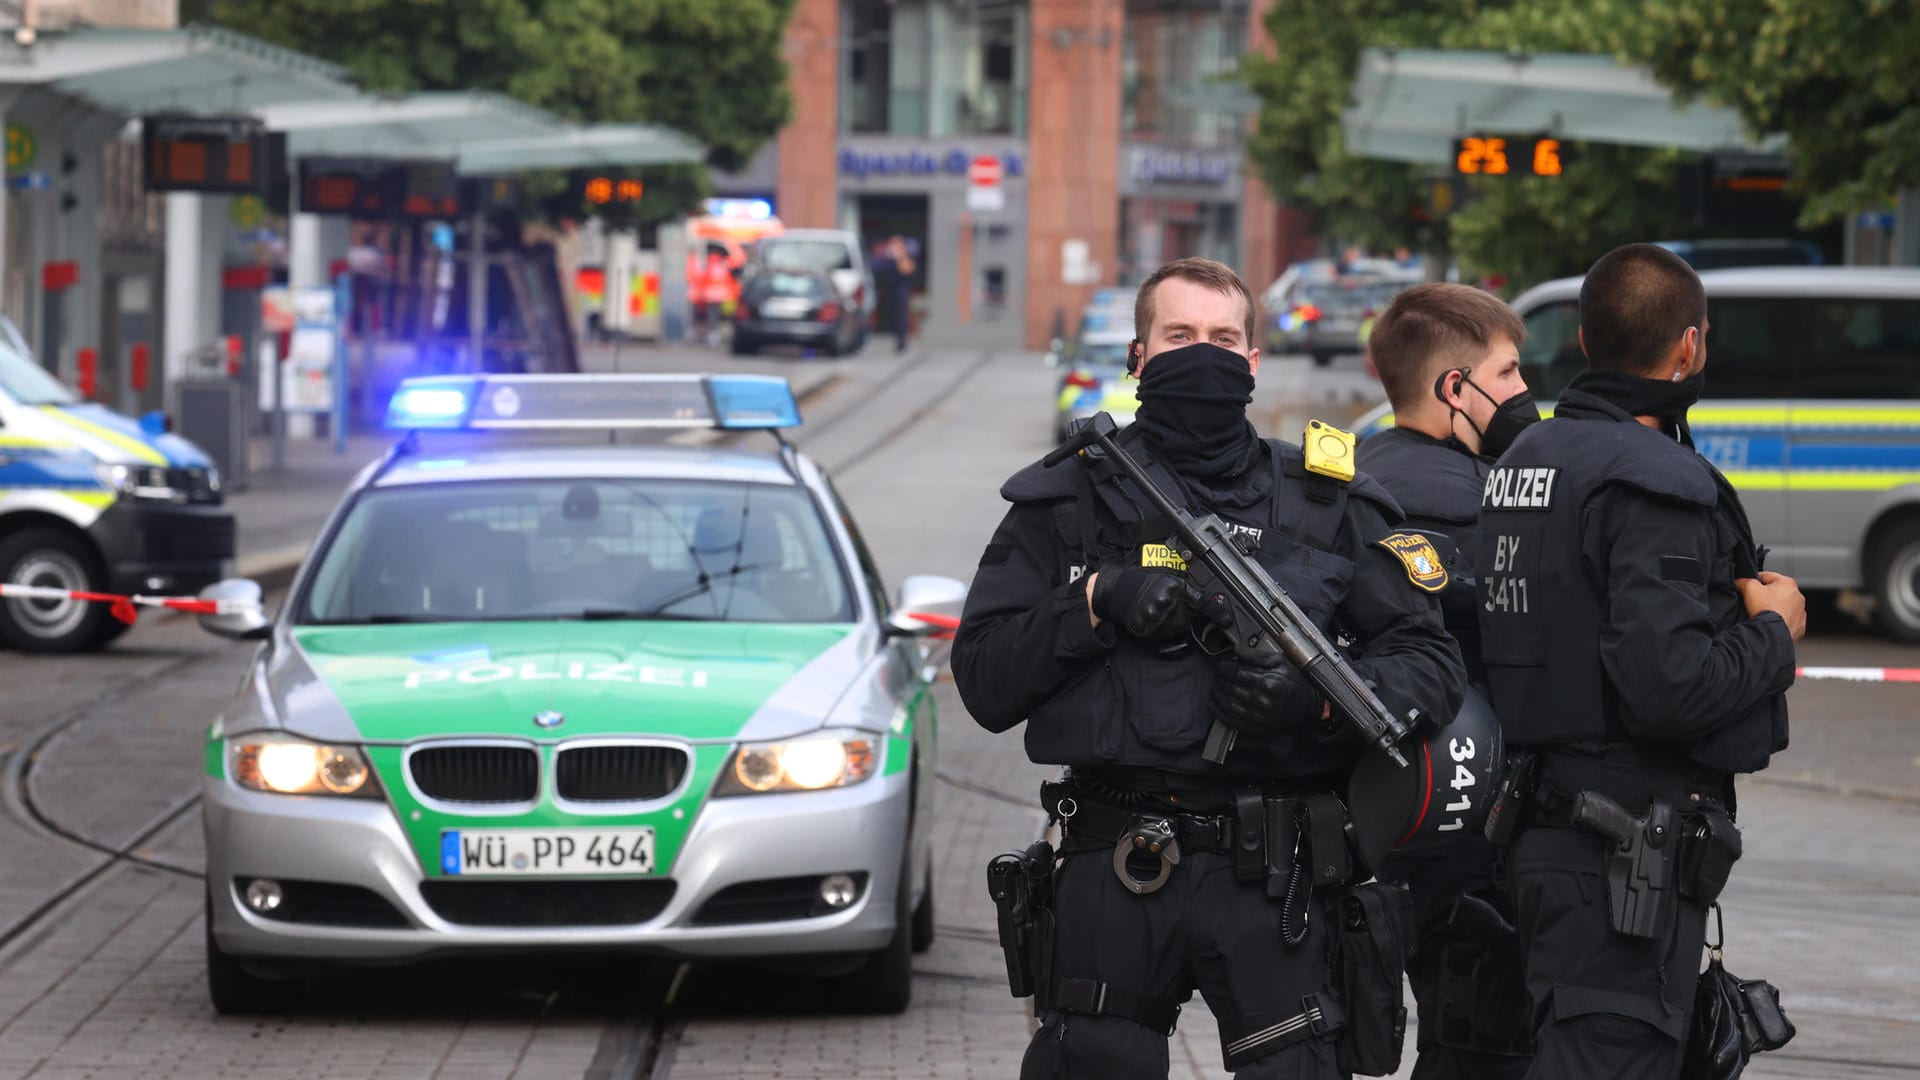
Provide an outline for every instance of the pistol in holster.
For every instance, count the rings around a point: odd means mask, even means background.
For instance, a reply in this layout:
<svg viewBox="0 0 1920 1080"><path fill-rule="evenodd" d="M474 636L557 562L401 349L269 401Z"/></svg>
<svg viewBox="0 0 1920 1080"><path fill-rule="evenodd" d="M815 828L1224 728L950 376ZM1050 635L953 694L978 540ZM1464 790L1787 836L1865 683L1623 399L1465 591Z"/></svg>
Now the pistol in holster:
<svg viewBox="0 0 1920 1080"><path fill-rule="evenodd" d="M1680 845L1673 804L1663 799L1652 800L1645 815L1636 818L1613 799L1597 791L1586 790L1576 796L1570 824L1613 840L1607 872L1610 923L1614 931L1633 938L1664 939L1678 899L1675 868Z"/></svg>
<svg viewBox="0 0 1920 1080"><path fill-rule="evenodd" d="M987 888L996 908L999 938L1003 949L1011 995L1018 998L1045 992L1051 959L1053 929L1052 902L1052 878L1055 859L1052 845L1042 840L1021 851L1004 853L993 858L987 865Z"/></svg>

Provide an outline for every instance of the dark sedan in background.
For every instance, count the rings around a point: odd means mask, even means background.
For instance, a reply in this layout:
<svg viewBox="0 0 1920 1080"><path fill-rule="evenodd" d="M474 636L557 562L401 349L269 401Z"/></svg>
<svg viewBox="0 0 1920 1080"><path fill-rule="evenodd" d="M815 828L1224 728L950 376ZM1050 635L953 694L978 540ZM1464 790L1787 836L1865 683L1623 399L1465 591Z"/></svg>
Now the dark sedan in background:
<svg viewBox="0 0 1920 1080"><path fill-rule="evenodd" d="M832 357L858 350L861 314L856 306L848 303L825 271L765 270L748 277L735 311L731 347L734 354L749 354L768 344L798 344Z"/></svg>

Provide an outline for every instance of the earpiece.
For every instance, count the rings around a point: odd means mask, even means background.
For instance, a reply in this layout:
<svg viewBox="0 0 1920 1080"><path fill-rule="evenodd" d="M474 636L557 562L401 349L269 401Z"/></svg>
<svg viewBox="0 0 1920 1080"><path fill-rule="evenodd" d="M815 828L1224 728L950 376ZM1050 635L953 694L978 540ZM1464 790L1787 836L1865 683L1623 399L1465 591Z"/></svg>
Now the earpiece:
<svg viewBox="0 0 1920 1080"><path fill-rule="evenodd" d="M1463 380L1470 369L1465 367L1445 369L1437 378L1433 388L1434 397L1443 404L1449 404L1446 393L1446 386L1449 376L1459 375Z"/></svg>
<svg viewBox="0 0 1920 1080"><path fill-rule="evenodd" d="M1129 376L1137 376L1141 361L1142 346L1138 338L1129 340L1126 365L1126 371Z"/></svg>

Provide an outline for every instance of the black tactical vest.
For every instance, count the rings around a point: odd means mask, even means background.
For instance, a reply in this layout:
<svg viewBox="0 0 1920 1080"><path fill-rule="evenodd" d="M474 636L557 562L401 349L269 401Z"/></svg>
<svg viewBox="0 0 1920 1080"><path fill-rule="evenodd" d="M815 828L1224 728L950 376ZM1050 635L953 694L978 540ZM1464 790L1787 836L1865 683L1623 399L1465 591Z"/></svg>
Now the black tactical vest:
<svg viewBox="0 0 1920 1080"><path fill-rule="evenodd" d="M1302 734L1293 739L1243 740L1222 767L1204 761L1200 754L1213 717L1207 705L1217 660L1189 642L1162 651L1121 634L1116 646L1032 712L1025 731L1027 754L1037 763L1077 766L1135 766L1204 775L1282 780L1343 775L1355 752ZM1257 540L1253 557L1329 637L1333 613L1344 598L1356 566L1333 551L1349 496L1371 497L1398 518L1392 499L1363 475L1350 485L1307 473L1299 447L1267 439L1272 496L1243 510L1214 511L1224 520ZM1184 570L1171 550L1171 523L1158 515L1128 480L1103 463L1067 462L1050 470L1036 465L1017 474L1001 490L1011 502L1052 502L1053 527L1061 554L1058 581L1068 582L1109 562ZM1153 458L1146 442L1129 431L1120 438L1161 489L1180 502L1184 488ZM1198 516L1207 508L1188 506Z"/></svg>
<svg viewBox="0 0 1920 1080"><path fill-rule="evenodd" d="M1522 434L1489 473L1483 494L1476 565L1482 570L1479 594L1483 653L1495 707L1510 745L1536 745L1600 740L1627 741L1616 701L1602 667L1598 640L1607 601L1605 582L1593 578L1582 558L1587 503L1604 485L1622 484L1662 497L1711 509L1719 496L1710 465L1693 450L1639 423L1557 418L1537 424Z"/></svg>
<svg viewBox="0 0 1920 1080"><path fill-rule="evenodd" d="M1355 464L1390 493L1405 515L1405 526L1436 538L1435 546L1448 570L1448 584L1439 596L1446 628L1459 644L1471 680L1483 681L1478 618L1478 581L1471 562L1489 461L1419 432L1389 427L1360 441Z"/></svg>

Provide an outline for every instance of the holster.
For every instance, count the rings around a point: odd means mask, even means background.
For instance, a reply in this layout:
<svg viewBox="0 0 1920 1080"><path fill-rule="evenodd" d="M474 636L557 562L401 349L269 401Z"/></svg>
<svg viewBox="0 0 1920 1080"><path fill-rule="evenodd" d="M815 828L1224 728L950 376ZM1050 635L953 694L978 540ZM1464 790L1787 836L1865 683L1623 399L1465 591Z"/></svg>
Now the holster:
<svg viewBox="0 0 1920 1080"><path fill-rule="evenodd" d="M1398 1070L1404 1042L1407 1015L1404 1003L1402 982L1413 917L1411 894L1402 886L1372 883L1343 889L1333 905L1338 923L1335 943L1340 994L1347 1021L1336 1042L1336 1061L1343 1074L1386 1075Z"/></svg>
<svg viewBox="0 0 1920 1080"><path fill-rule="evenodd" d="M999 937L1003 950L1011 995L1018 998L1041 992L1050 985L1053 929L1052 897L1053 847L1045 841L1038 841L1023 851L1003 853L989 861L987 868L987 888L996 908Z"/></svg>
<svg viewBox="0 0 1920 1080"><path fill-rule="evenodd" d="M1634 817L1608 796L1595 791L1581 791L1574 800L1570 823L1575 827L1597 833L1615 842L1608 854L1607 874L1610 923L1614 931L1627 936L1658 940L1664 938L1679 901L1675 870L1680 846L1676 816L1671 801L1654 799L1643 816Z"/></svg>

